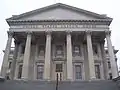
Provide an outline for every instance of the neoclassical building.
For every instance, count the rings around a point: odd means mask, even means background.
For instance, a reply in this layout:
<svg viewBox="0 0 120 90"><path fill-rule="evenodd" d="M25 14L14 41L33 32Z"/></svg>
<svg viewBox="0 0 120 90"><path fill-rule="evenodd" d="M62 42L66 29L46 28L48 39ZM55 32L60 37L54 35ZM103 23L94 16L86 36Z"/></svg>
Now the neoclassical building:
<svg viewBox="0 0 120 90"><path fill-rule="evenodd" d="M1 74L4 78L9 74L10 79L16 79L39 80L56 80L57 73L60 80L69 80L73 81L78 80L105 80L110 78L114 78L118 77L117 60L115 54L118 51L113 48L110 37L111 33L109 27L112 21L112 18L105 16L107 15L102 15L91 12L67 5L59 3L52 5L35 10L18 15L14 15L10 18L6 19L6 20L9 25L8 38L6 48L5 47L3 62L1 70ZM15 47L14 50L11 50L11 46L12 38L14 38ZM106 39L107 45L107 50L104 45ZM13 56L11 56L11 51L12 53Z"/></svg>

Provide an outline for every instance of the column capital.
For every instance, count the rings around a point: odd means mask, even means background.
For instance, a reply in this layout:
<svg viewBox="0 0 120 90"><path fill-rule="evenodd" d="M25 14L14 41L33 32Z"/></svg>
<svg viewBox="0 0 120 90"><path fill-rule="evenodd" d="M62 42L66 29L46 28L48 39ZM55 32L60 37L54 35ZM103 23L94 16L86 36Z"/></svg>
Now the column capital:
<svg viewBox="0 0 120 90"><path fill-rule="evenodd" d="M92 35L92 31L88 30L85 30L87 36L88 35Z"/></svg>
<svg viewBox="0 0 120 90"><path fill-rule="evenodd" d="M71 34L73 32L71 30L67 30L65 31L67 34Z"/></svg>
<svg viewBox="0 0 120 90"><path fill-rule="evenodd" d="M105 40L100 40L100 43L104 44L105 42Z"/></svg>
<svg viewBox="0 0 120 90"><path fill-rule="evenodd" d="M14 32L12 31L7 31L8 35L9 38L11 35L11 38L14 34Z"/></svg>
<svg viewBox="0 0 120 90"><path fill-rule="evenodd" d="M15 45L16 44L20 44L21 43L17 40L14 40Z"/></svg>
<svg viewBox="0 0 120 90"><path fill-rule="evenodd" d="M107 30L106 29L105 34L110 36L111 35L111 31Z"/></svg>
<svg viewBox="0 0 120 90"><path fill-rule="evenodd" d="M48 31L45 31L46 35L51 35L52 31L48 30L50 31L46 30Z"/></svg>
<svg viewBox="0 0 120 90"><path fill-rule="evenodd" d="M32 31L26 31L27 36L28 35L31 35L32 33Z"/></svg>

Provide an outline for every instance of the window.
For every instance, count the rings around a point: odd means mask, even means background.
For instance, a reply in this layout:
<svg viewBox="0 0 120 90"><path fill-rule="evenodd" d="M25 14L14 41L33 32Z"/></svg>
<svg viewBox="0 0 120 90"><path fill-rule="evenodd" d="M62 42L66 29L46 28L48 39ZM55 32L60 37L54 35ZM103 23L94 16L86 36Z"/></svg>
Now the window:
<svg viewBox="0 0 120 90"><path fill-rule="evenodd" d="M112 77L112 73L109 73L109 78L111 81Z"/></svg>
<svg viewBox="0 0 120 90"><path fill-rule="evenodd" d="M38 52L39 56L44 56L45 54L45 46L44 45L40 45L39 48Z"/></svg>
<svg viewBox="0 0 120 90"><path fill-rule="evenodd" d="M9 62L9 66L8 66L10 70L12 63L13 62Z"/></svg>
<svg viewBox="0 0 120 90"><path fill-rule="evenodd" d="M75 65L75 79L82 79L82 70L81 65Z"/></svg>
<svg viewBox="0 0 120 90"><path fill-rule="evenodd" d="M62 64L56 64L56 72L62 72Z"/></svg>
<svg viewBox="0 0 120 90"><path fill-rule="evenodd" d="M100 65L95 65L95 74L97 79L100 79Z"/></svg>
<svg viewBox="0 0 120 90"><path fill-rule="evenodd" d="M73 48L73 56L80 56L80 46L78 45L74 45Z"/></svg>
<svg viewBox="0 0 120 90"><path fill-rule="evenodd" d="M18 72L18 79L21 79L22 73L22 69L23 65L19 65Z"/></svg>
<svg viewBox="0 0 120 90"><path fill-rule="evenodd" d="M56 56L60 56L63 55L63 46L61 45L56 45Z"/></svg>
<svg viewBox="0 0 120 90"><path fill-rule="evenodd" d="M97 54L98 52L97 47L98 46L94 44L93 47L93 54Z"/></svg>
<svg viewBox="0 0 120 90"><path fill-rule="evenodd" d="M22 54L24 54L25 48L25 46L22 46Z"/></svg>
<svg viewBox="0 0 120 90"><path fill-rule="evenodd" d="M111 69L111 64L109 60L108 63L108 68Z"/></svg>
<svg viewBox="0 0 120 90"><path fill-rule="evenodd" d="M43 77L44 65L37 65L37 79L43 79Z"/></svg>

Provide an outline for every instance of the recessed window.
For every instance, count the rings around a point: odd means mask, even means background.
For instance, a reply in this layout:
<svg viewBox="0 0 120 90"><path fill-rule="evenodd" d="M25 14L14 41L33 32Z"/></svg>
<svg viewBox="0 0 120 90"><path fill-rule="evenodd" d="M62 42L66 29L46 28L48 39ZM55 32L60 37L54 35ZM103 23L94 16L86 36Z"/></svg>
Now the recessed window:
<svg viewBox="0 0 120 90"><path fill-rule="evenodd" d="M22 75L22 69L23 65L19 65L18 72L18 79L21 79Z"/></svg>
<svg viewBox="0 0 120 90"><path fill-rule="evenodd" d="M11 68L12 62L9 62L9 70Z"/></svg>
<svg viewBox="0 0 120 90"><path fill-rule="evenodd" d="M37 56L44 56L45 54L45 46L44 45L40 45L38 48L38 53L39 55Z"/></svg>
<svg viewBox="0 0 120 90"><path fill-rule="evenodd" d="M60 56L63 55L63 46L61 45L56 45L56 56Z"/></svg>
<svg viewBox="0 0 120 90"><path fill-rule="evenodd" d="M111 81L112 77L112 73L109 73L109 78Z"/></svg>
<svg viewBox="0 0 120 90"><path fill-rule="evenodd" d="M93 47L93 54L97 54L98 52L97 47L98 46L94 44Z"/></svg>
<svg viewBox="0 0 120 90"><path fill-rule="evenodd" d="M80 50L80 45L74 45L73 48L73 56L80 56L81 55Z"/></svg>
<svg viewBox="0 0 120 90"><path fill-rule="evenodd" d="M22 46L22 52L20 53L24 54L25 48L25 46Z"/></svg>
<svg viewBox="0 0 120 90"><path fill-rule="evenodd" d="M108 63L108 68L111 69L111 64L109 60Z"/></svg>

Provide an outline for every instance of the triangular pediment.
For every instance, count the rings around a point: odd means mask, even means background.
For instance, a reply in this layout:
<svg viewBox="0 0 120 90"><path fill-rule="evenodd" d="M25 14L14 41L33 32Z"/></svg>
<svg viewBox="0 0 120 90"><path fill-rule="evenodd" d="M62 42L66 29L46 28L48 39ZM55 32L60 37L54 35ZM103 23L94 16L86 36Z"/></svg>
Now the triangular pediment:
<svg viewBox="0 0 120 90"><path fill-rule="evenodd" d="M102 19L109 19L111 18L101 15L91 12L81 9L67 5L59 3L56 4L52 5L46 7L31 11L26 13L11 17L12 18L6 19L9 20L87 20Z"/></svg>

